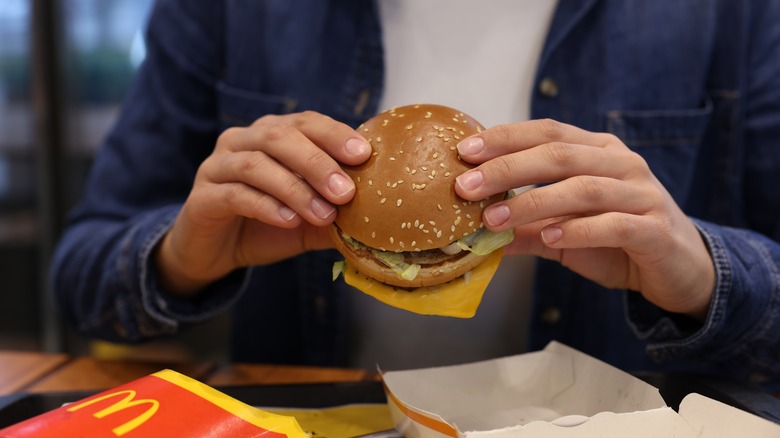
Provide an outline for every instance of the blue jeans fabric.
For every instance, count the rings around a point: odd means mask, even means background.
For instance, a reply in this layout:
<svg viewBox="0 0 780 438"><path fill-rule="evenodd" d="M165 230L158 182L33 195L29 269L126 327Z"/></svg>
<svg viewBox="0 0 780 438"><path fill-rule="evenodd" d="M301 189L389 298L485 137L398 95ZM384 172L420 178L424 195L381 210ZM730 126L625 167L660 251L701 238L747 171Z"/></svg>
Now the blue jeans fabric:
<svg viewBox="0 0 780 438"><path fill-rule="evenodd" d="M659 310L633 291L605 290L550 261L540 261L536 275L530 345L539 349L553 338L628 370L682 369L716 373L735 377L780 380L780 192L775 188L780 178L780 25L780 1L697 0L681 1L560 0L537 70L537 83L546 78L556 82L558 94L533 92L532 117L557 119L589 130L613 133L646 159L654 173L696 223L713 256L718 277L712 307L704 324ZM198 165L209 155L221 131L230 126L245 125L264 115L314 110L354 126L375 114L382 91L384 60L376 4L362 0L224 0L167 0L158 2L148 27L148 53L117 123L97 157L83 198L72 214L52 266L53 290L64 315L82 334L111 340L133 342L170 334L228 309L233 313L232 353L236 360L342 365L345 355L346 313L345 294L352 291L330 281L330 264L341 257L331 251L311 252L276 264L240 270L213 285L195 300L178 300L157 287L150 256L188 194ZM540 316L551 308L561 313L558 322ZM279 333L257 345L257 332ZM479 32L481 17L475 16L475 28L456 30Z"/></svg>

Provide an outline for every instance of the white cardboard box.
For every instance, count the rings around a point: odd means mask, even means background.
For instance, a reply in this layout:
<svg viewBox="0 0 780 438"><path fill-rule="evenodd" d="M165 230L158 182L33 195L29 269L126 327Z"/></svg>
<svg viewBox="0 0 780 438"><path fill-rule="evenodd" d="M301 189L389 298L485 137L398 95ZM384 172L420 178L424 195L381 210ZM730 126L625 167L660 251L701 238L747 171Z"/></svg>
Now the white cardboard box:
<svg viewBox="0 0 780 438"><path fill-rule="evenodd" d="M724 438L729 437L780 438L780 426L756 416L697 394L688 395L680 405L679 413L667 406L656 388L629 374L562 344L554 342L541 351L492 360L452 366L389 372L383 374L390 410L396 428L406 436L428 438L454 436L481 438L536 437L623 437Z"/></svg>

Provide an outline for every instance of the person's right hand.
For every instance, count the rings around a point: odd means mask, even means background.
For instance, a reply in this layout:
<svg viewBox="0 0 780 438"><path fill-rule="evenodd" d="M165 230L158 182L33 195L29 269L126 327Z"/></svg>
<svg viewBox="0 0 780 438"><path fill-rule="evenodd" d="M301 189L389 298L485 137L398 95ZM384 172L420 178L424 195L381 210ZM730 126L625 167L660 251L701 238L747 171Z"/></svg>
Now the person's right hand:
<svg viewBox="0 0 780 438"><path fill-rule="evenodd" d="M198 169L192 189L173 225L156 249L155 260L161 285L169 293L189 295L240 267L269 264L309 250L332 247L325 227L336 218L335 204L343 204L351 200L355 191L354 182L344 173L339 164L358 165L371 155L371 147L355 130L324 115L312 111L281 116L264 116L247 128L230 128L220 136L213 152Z"/></svg>

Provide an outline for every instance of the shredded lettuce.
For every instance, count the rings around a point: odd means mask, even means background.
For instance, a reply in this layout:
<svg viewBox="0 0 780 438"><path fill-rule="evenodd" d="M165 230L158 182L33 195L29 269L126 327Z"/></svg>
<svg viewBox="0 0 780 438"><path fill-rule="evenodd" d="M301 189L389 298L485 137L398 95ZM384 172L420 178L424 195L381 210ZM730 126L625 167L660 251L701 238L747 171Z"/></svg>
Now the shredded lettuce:
<svg viewBox="0 0 780 438"><path fill-rule="evenodd" d="M334 262L332 269L332 281L335 281L338 277L339 275L344 273L345 269L345 261L336 261L338 262Z"/></svg>
<svg viewBox="0 0 780 438"><path fill-rule="evenodd" d="M460 248L481 256L489 254L498 249L512 242L514 238L514 230L510 228L501 232L494 232L486 228L482 228L477 231L469 235L464 237L456 242Z"/></svg>

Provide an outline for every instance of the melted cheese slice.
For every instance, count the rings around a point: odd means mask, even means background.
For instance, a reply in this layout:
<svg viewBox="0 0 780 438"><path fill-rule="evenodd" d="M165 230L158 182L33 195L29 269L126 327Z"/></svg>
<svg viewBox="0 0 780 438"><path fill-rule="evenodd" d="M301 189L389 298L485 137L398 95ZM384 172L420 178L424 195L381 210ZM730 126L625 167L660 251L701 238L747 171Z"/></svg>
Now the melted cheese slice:
<svg viewBox="0 0 780 438"><path fill-rule="evenodd" d="M368 277L346 264L344 272L344 280L350 285L386 304L419 314L456 317L461 318L470 318L474 316L484 293L499 266L502 257L503 251L499 249L490 254L487 259L464 276L440 285L418 288L411 291L395 288Z"/></svg>

